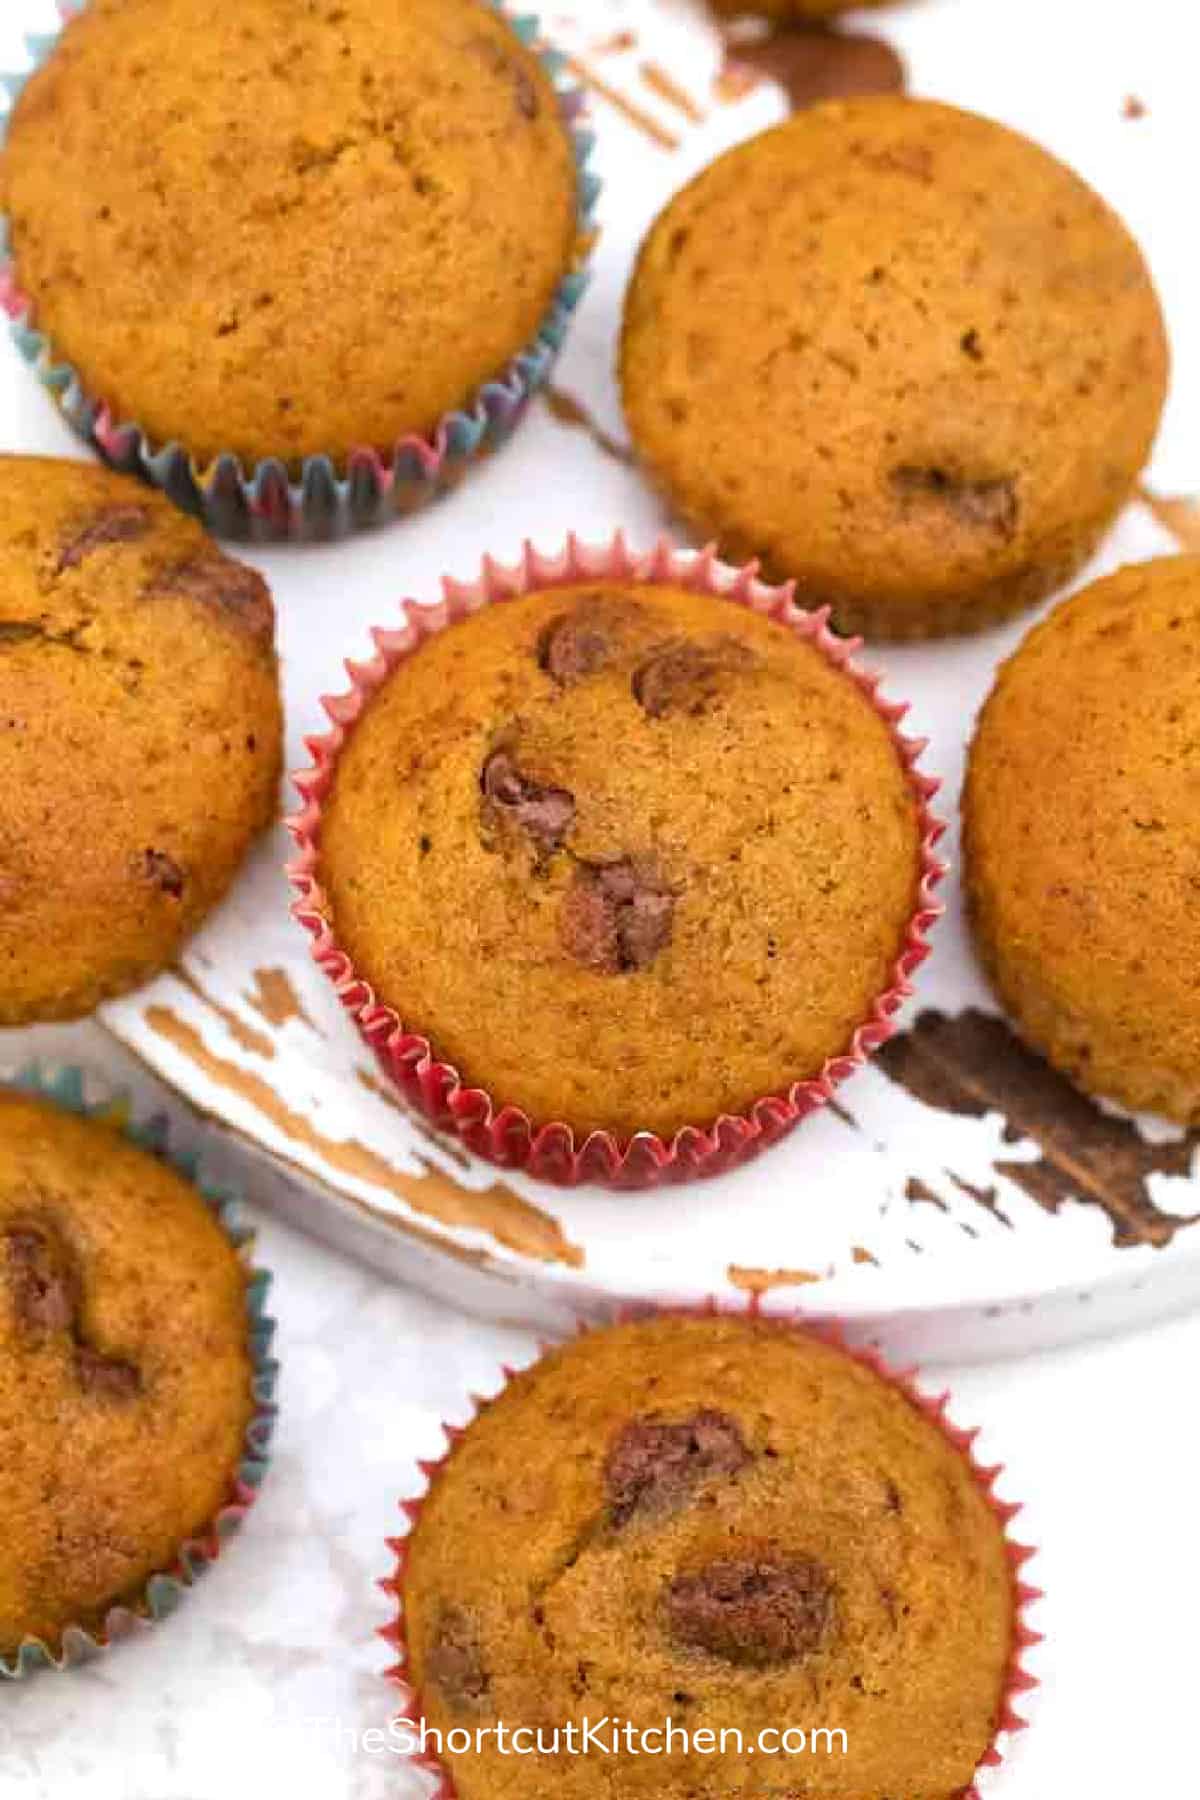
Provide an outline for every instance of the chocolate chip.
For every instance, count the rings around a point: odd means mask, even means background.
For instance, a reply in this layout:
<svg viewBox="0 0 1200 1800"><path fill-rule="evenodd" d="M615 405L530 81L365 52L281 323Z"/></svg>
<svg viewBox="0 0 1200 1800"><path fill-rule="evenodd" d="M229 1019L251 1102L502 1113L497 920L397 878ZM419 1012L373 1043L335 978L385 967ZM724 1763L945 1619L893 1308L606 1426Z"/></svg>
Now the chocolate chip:
<svg viewBox="0 0 1200 1800"><path fill-rule="evenodd" d="M543 633L539 644L538 659L541 667L560 685L567 686L600 670L607 662L612 650L611 638L594 608L581 607L554 620Z"/></svg>
<svg viewBox="0 0 1200 1800"><path fill-rule="evenodd" d="M498 76L511 79L514 86L517 109L525 119L533 121L540 111L538 94L528 71L503 45L490 36L478 34L469 40L469 47Z"/></svg>
<svg viewBox="0 0 1200 1800"><path fill-rule="evenodd" d="M702 714L718 693L726 676L749 666L755 659L750 648L734 638L721 638L705 642L686 640L660 646L641 664L632 677L632 690L635 698L649 716L656 718L675 712L686 712L695 716Z"/></svg>
<svg viewBox="0 0 1200 1800"><path fill-rule="evenodd" d="M907 503L930 501L937 504L968 526L992 530L1007 541L1015 534L1019 509L1014 480L1010 477L969 479L942 468L903 465L892 470L889 478L894 491Z"/></svg>
<svg viewBox="0 0 1200 1800"><path fill-rule="evenodd" d="M675 897L649 865L628 858L604 866L580 862L560 907L560 941L567 954L587 968L602 974L626 973L648 967L671 938Z"/></svg>
<svg viewBox="0 0 1200 1800"><path fill-rule="evenodd" d="M696 1487L715 1476L736 1474L750 1462L752 1456L734 1419L714 1409L704 1409L680 1421L669 1422L647 1417L634 1418L621 1430L610 1447L604 1470L605 1491L614 1526L622 1526L637 1513L669 1511L681 1506Z"/></svg>
<svg viewBox="0 0 1200 1800"><path fill-rule="evenodd" d="M185 870L171 857L164 852L149 848L136 860L135 867L138 877L149 882L170 898L180 899L184 892L187 879Z"/></svg>
<svg viewBox="0 0 1200 1800"><path fill-rule="evenodd" d="M575 816L575 802L571 793L565 789L545 786L524 775L509 752L498 749L487 758L481 774L481 787L486 800L514 822L532 839L540 852L547 854L561 844L570 830Z"/></svg>
<svg viewBox="0 0 1200 1800"><path fill-rule="evenodd" d="M486 1697L491 1687L491 1678L484 1665L477 1633L464 1612L456 1607L446 1607L441 1613L426 1662L427 1679L451 1706L460 1709L478 1706Z"/></svg>
<svg viewBox="0 0 1200 1800"><path fill-rule="evenodd" d="M534 83L527 70L518 67L515 78L516 101L518 110L525 119L532 121L538 117L540 110L540 100Z"/></svg>
<svg viewBox="0 0 1200 1800"><path fill-rule="evenodd" d="M76 1377L82 1390L91 1397L121 1401L131 1399L140 1393L142 1385L140 1371L133 1365L119 1358L109 1358L89 1346L80 1344L76 1349L75 1356Z"/></svg>
<svg viewBox="0 0 1200 1800"><path fill-rule="evenodd" d="M151 594L185 596L229 616L254 638L265 644L273 643L275 619L274 607L267 584L256 571L213 550L204 552L171 566L152 578L147 590Z"/></svg>
<svg viewBox="0 0 1200 1800"><path fill-rule="evenodd" d="M833 1619L833 1589L823 1567L809 1558L782 1560L754 1557L714 1561L699 1570L676 1577L667 1585L664 1596L668 1630L676 1643L739 1665L768 1667L798 1660L818 1650L828 1635Z"/></svg>
<svg viewBox="0 0 1200 1800"><path fill-rule="evenodd" d="M78 566L96 550L108 544L135 541L148 533L152 522L147 508L136 503L124 503L103 508L70 536L62 546L57 567L60 572Z"/></svg>
<svg viewBox="0 0 1200 1800"><path fill-rule="evenodd" d="M52 1333L66 1330L72 1326L78 1305L77 1286L65 1254L49 1235L34 1227L16 1226L5 1233L7 1272L17 1320L20 1326L32 1333Z"/></svg>

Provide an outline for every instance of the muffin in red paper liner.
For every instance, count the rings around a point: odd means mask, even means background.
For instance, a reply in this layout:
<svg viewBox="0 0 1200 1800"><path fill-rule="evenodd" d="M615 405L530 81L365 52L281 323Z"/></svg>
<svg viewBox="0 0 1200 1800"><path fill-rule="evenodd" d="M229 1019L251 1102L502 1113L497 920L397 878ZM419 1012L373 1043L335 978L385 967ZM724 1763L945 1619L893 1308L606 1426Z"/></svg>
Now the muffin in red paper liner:
<svg viewBox="0 0 1200 1800"><path fill-rule="evenodd" d="M914 767L923 745L898 732L905 707L887 703L819 613L800 612L792 592L663 543L640 557L621 538L544 557L530 546L514 569L486 559L477 583L446 582L440 606L405 605L402 628L375 632L375 658L350 669L351 692L324 702L334 730L310 743L314 766L295 778L305 806L293 819L295 916L313 936L313 953L402 1096L487 1159L566 1185L588 1180L629 1188L723 1171L784 1134L887 1038L934 919L940 827L927 807L936 785Z"/></svg>
<svg viewBox="0 0 1200 1800"><path fill-rule="evenodd" d="M619 1790L624 1800L681 1800L692 1793L735 1800L766 1791L832 1800L965 1800L982 1770L1000 1762L1002 1738L1024 1728L1015 1701L1036 1684L1022 1663L1039 1638L1026 1619L1038 1592L1021 1578L1032 1552L1008 1533L1019 1508L996 1498L1000 1470L974 1460L975 1436L948 1422L949 1396L928 1397L869 1352L848 1349L836 1328L715 1308L651 1313L583 1334L516 1376L461 1429L446 1427L447 1456L422 1466L424 1492L404 1504L409 1529L391 1541L397 1571L380 1585L400 1606L381 1635L399 1654L389 1675L405 1696L396 1738L437 1779L441 1800L591 1800ZM632 1728L648 1749L614 1764L597 1751L502 1755L493 1729L554 1731L604 1719ZM846 1734L841 1755L805 1754L794 1737L786 1763L763 1731ZM657 1754L640 1735L667 1722L716 1739ZM708 1755L724 1730L776 1759L765 1767L747 1754Z"/></svg>
<svg viewBox="0 0 1200 1800"><path fill-rule="evenodd" d="M138 1117L126 1099L77 1067L29 1065L0 1086L0 1348L0 1680L18 1680L43 1667L63 1671L172 1613L247 1514L269 1467L277 1367L270 1354L275 1325L265 1309L271 1277L249 1263L253 1239L230 1192L205 1178L195 1151L172 1142L163 1116Z"/></svg>

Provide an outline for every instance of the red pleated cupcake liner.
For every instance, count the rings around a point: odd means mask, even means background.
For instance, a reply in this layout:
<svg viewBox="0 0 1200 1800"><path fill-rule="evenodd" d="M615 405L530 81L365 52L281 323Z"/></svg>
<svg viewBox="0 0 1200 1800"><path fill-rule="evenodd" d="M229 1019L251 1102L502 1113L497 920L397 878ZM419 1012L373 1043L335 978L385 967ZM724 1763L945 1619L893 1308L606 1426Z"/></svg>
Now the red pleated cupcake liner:
<svg viewBox="0 0 1200 1800"><path fill-rule="evenodd" d="M375 655L364 663L346 662L350 691L321 701L333 730L307 740L313 766L293 777L303 807L286 822L297 851L286 872L298 896L292 914L312 937L312 954L402 1098L478 1155L503 1168L519 1170L564 1187L590 1182L621 1189L647 1188L726 1172L782 1138L802 1119L828 1102L837 1087L896 1031L895 1015L912 991L910 978L928 954L927 932L942 911L933 894L947 868L934 852L945 828L929 809L940 784L916 768L927 740L906 737L899 727L909 707L883 699L879 677L852 660L862 640L837 638L828 628L828 608L806 612L796 604L794 583L775 588L759 581L757 562L736 570L720 562L712 549L682 553L665 538L639 556L618 532L607 544L587 546L571 533L562 551L546 556L526 542L521 559L511 568L485 556L479 578L466 584L446 577L438 605L403 602L403 624L373 631ZM626 1138L595 1130L580 1142L567 1122L532 1120L524 1111L476 1086L467 1086L426 1037L407 1029L400 1013L376 993L338 942L318 872L322 809L333 785L339 756L366 708L397 667L434 636L480 611L528 593L592 581L672 584L721 598L775 620L815 647L867 697L887 725L919 810L920 864L914 910L884 988L840 1055L828 1060L819 1074L759 1098L743 1113L722 1115L705 1128L686 1126L668 1140L646 1130Z"/></svg>
<svg viewBox="0 0 1200 1800"><path fill-rule="evenodd" d="M757 1296L745 1308L712 1300L700 1307L622 1307L613 1322L624 1323L658 1317L760 1317L773 1325L790 1328L837 1349L902 1394L911 1405L934 1426L967 1463L978 1488L1002 1528L1012 1580L1013 1606L1012 1648L997 1706L993 1740L976 1768L972 1783L954 1796L954 1800L984 1800L977 1785L979 1776L1005 1762L1006 1741L1028 1729L1028 1720L1017 1710L1023 1699L1042 1684L1026 1667L1027 1654L1045 1640L1029 1623L1029 1611L1044 1595L1023 1578L1027 1566L1038 1554L1037 1547L1017 1542L1010 1531L1024 1504L1002 1501L996 1490L1004 1472L1004 1464L984 1464L974 1455L981 1428L963 1429L949 1419L950 1391L927 1395L918 1385L917 1369L894 1370L874 1349L849 1342L840 1323L765 1312ZM422 1697L410 1678L411 1664L403 1601L410 1543L426 1503L471 1424L501 1396L486 1398L471 1394L472 1417L467 1426L442 1424L447 1447L441 1458L417 1461L423 1484L419 1492L399 1504L407 1524L401 1534L384 1541L395 1560L395 1571L377 1584L396 1605L395 1615L376 1633L397 1656L384 1675L400 1692L403 1703L393 1723L404 1727L417 1742L425 1715ZM434 1800L458 1800L458 1790L449 1769L430 1753L415 1749L405 1759L435 1778ZM501 1394L521 1371L503 1364ZM575 1333L581 1337L604 1327L580 1322ZM542 1355L556 1346L543 1344Z"/></svg>

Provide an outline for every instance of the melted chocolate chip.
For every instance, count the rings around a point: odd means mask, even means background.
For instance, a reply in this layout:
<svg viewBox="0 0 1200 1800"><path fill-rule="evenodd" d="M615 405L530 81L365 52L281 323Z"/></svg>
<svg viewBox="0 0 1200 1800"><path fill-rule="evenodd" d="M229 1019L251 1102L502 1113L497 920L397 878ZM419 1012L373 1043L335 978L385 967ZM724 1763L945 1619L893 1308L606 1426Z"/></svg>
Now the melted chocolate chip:
<svg viewBox="0 0 1200 1800"><path fill-rule="evenodd" d="M695 716L702 714L719 692L724 677L754 662L753 651L736 639L723 638L704 643L687 640L662 646L643 662L632 677L632 690L635 698L651 718L658 718L674 712L685 712Z"/></svg>
<svg viewBox="0 0 1200 1800"><path fill-rule="evenodd" d="M71 535L62 546L58 562L59 572L77 567L96 550L109 544L135 541L146 535L150 528L151 521L148 509L136 503L124 503L103 508Z"/></svg>
<svg viewBox="0 0 1200 1800"><path fill-rule="evenodd" d="M765 1557L714 1561L697 1571L676 1577L667 1585L664 1598L669 1633L676 1643L738 1665L768 1667L798 1660L818 1649L829 1633L833 1615L833 1593L829 1577L819 1563L807 1558L777 1560Z"/></svg>
<svg viewBox="0 0 1200 1800"><path fill-rule="evenodd" d="M154 594L185 596L230 617L254 638L265 644L273 643L275 619L274 607L267 584L256 571L215 551L207 551L169 567L153 578L148 590Z"/></svg>
<svg viewBox="0 0 1200 1800"><path fill-rule="evenodd" d="M441 1613L433 1643L430 1647L426 1663L427 1679L455 1709L477 1707L490 1691L491 1677L484 1666L481 1647L471 1622L459 1608L450 1607Z"/></svg>
<svg viewBox="0 0 1200 1800"><path fill-rule="evenodd" d="M707 1408L681 1421L668 1422L646 1417L633 1418L619 1433L610 1447L604 1470L605 1490L613 1524L620 1527L638 1513L670 1511L684 1503L697 1486L716 1476L737 1474L752 1459L736 1421L721 1412Z"/></svg>
<svg viewBox="0 0 1200 1800"><path fill-rule="evenodd" d="M136 862L136 872L140 878L149 882L170 898L180 899L184 892L187 878L185 870L166 853L150 848Z"/></svg>
<svg viewBox="0 0 1200 1800"><path fill-rule="evenodd" d="M564 789L542 785L525 776L507 751L497 750L488 757L481 774L481 787L485 798L505 816L514 821L534 842L540 852L546 854L559 847L570 830L575 817L575 801L570 792Z"/></svg>
<svg viewBox="0 0 1200 1800"><path fill-rule="evenodd" d="M3 1272L7 1274L18 1328L37 1339L59 1333L67 1335L72 1344L75 1375L82 1393L94 1399L126 1401L141 1392L142 1382L139 1368L123 1359L108 1356L87 1342L80 1325L81 1298L80 1283L67 1248L53 1233L38 1226L21 1224L4 1231Z"/></svg>
<svg viewBox="0 0 1200 1800"><path fill-rule="evenodd" d="M565 616L553 622L542 635L538 659L541 667L560 685L566 686L594 673L605 665L610 653L610 640L600 624L583 614Z"/></svg>
<svg viewBox="0 0 1200 1800"><path fill-rule="evenodd" d="M969 527L990 530L1007 540L1015 534L1019 510L1014 480L1008 477L971 480L939 467L903 465L892 470L890 480L893 490L906 502L934 502Z"/></svg>
<svg viewBox="0 0 1200 1800"><path fill-rule="evenodd" d="M140 1372L134 1365L120 1359L107 1357L86 1345L78 1345L75 1354L76 1377L82 1390L91 1397L119 1401L131 1399L141 1392L142 1383Z"/></svg>
<svg viewBox="0 0 1200 1800"><path fill-rule="evenodd" d="M604 866L579 862L560 909L560 940L568 956L597 973L616 974L643 969L651 964L671 938L675 897L649 866L628 858Z"/></svg>
<svg viewBox="0 0 1200 1800"><path fill-rule="evenodd" d="M66 1330L72 1326L77 1311L77 1290L74 1278L65 1256L47 1234L34 1227L17 1226L4 1233L8 1278L18 1324L29 1333L52 1333Z"/></svg>

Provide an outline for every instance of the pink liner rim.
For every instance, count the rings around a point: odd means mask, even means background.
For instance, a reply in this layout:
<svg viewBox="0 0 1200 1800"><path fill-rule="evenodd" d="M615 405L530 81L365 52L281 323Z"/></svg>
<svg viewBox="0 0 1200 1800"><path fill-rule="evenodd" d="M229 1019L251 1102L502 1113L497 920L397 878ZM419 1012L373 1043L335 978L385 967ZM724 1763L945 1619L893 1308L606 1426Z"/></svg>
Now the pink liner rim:
<svg viewBox="0 0 1200 1800"><path fill-rule="evenodd" d="M1000 1501L995 1491L1006 1465L982 1465L973 1452L982 1428L963 1429L947 1417L952 1393L926 1394L919 1388L917 1368L893 1369L875 1349L851 1343L841 1322L764 1312L756 1295L745 1308L711 1299L701 1306L636 1306L620 1308L609 1323L613 1325L660 1317L762 1317L766 1322L813 1337L842 1352L902 1394L963 1457L1002 1530L1012 1582L1013 1602L1012 1648L998 1702L993 1740L976 1768L971 1784L957 1793L952 1800L983 1800L977 1784L980 1773L1001 1766L1006 1758L1000 1740L1024 1733L1030 1723L1015 1710L1018 1699L1043 1685L1025 1666L1026 1654L1044 1641L1044 1635L1030 1626L1026 1615L1045 1593L1021 1579L1025 1566L1038 1555L1038 1548L1016 1542L1009 1529L1025 1505ZM420 1694L408 1680L409 1650L404 1624L403 1593L410 1540L429 1497L470 1425L503 1393L516 1375L526 1372L502 1365L504 1383L494 1397L469 1396L473 1412L466 1426L441 1425L448 1446L440 1458L417 1461L425 1485L419 1493L399 1502L408 1524L400 1534L384 1541L396 1560L394 1573L377 1581L378 1588L397 1604L394 1620L374 1632L398 1657L382 1677L399 1691L403 1703L393 1722L419 1730L424 1714ZM433 1800L460 1800L451 1772L431 1754L414 1750L403 1759L436 1779ZM573 1334L578 1338L607 1327L578 1321ZM556 1345L543 1342L531 1368Z"/></svg>
<svg viewBox="0 0 1200 1800"><path fill-rule="evenodd" d="M333 729L304 740L314 761L291 778L303 805L283 821L297 849L285 872L296 895L291 914L310 935L312 957L334 985L339 1000L394 1080L399 1069L410 1079L401 1090L488 1160L568 1185L585 1178L614 1186L646 1186L731 1165L776 1139L829 1101L835 1089L896 1032L895 1013L913 991L910 978L930 952L926 933L945 909L933 896L948 867L934 852L946 828L929 807L941 784L916 768L928 740L907 737L898 729L909 705L885 701L880 692L882 678L852 661L863 640L837 637L828 628L829 608L806 612L795 603L796 583L774 586L759 581L757 560L737 569L720 562L712 545L698 552L680 551L664 536L644 555L636 554L619 530L607 544L587 545L572 531L558 554L545 555L526 539L519 562L510 567L485 554L476 582L443 578L440 603L402 602L403 624L371 631L376 654L366 662L345 661L350 690L320 699ZM683 1126L668 1143L655 1133L637 1132L625 1141L606 1131L591 1132L581 1145L566 1122L535 1123L520 1108L499 1104L486 1090L464 1086L455 1067L438 1059L428 1038L406 1031L400 1014L378 997L336 940L317 873L321 816L341 751L366 707L397 666L435 635L484 608L530 592L597 580L670 583L734 602L787 626L854 681L887 725L919 807L920 864L914 911L887 985L855 1031L845 1052L828 1060L820 1074L759 1098L745 1113L722 1115L705 1128Z"/></svg>

